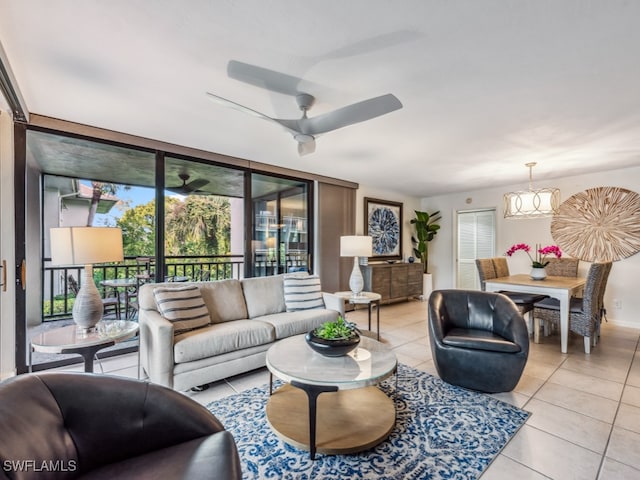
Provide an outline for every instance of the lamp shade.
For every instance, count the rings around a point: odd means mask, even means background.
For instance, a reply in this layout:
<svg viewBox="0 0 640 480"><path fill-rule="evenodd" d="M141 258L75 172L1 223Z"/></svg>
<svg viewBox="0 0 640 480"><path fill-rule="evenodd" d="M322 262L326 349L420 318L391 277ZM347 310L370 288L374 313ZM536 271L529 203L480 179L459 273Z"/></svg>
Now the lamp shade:
<svg viewBox="0 0 640 480"><path fill-rule="evenodd" d="M523 218L536 218L549 217L558 213L560 202L560 193L558 188L546 188L534 189L532 183L532 170L537 162L530 162L525 164L529 169L529 189L525 191L510 192L503 195L504 218L510 218L514 219Z"/></svg>
<svg viewBox="0 0 640 480"><path fill-rule="evenodd" d="M552 216L558 212L560 203L560 193L558 188L543 188L541 189L515 192L511 192L504 195L504 218L539 218Z"/></svg>
<svg viewBox="0 0 640 480"><path fill-rule="evenodd" d="M372 244L372 237L368 236L342 236L340 239L340 256L347 257L368 257L373 255Z"/></svg>
<svg viewBox="0 0 640 480"><path fill-rule="evenodd" d="M122 233L120 228L106 227L61 227L50 229L51 251L51 265L84 265L98 263L123 261L123 250Z"/></svg>

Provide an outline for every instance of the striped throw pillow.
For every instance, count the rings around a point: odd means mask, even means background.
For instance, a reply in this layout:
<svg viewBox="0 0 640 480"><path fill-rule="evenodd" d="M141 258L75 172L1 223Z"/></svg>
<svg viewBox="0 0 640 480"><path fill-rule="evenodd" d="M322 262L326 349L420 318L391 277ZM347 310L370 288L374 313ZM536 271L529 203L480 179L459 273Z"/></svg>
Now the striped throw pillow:
<svg viewBox="0 0 640 480"><path fill-rule="evenodd" d="M284 286L284 299L287 312L312 309L324 308L324 302L322 296L320 281L319 277L311 275L305 276L292 276L283 278Z"/></svg>
<svg viewBox="0 0 640 480"><path fill-rule="evenodd" d="M166 319L173 323L174 327L174 333L180 333L197 328L209 325L210 321L210 315L202 297L199 288L193 284L189 286L173 287L158 287L153 290L154 297L160 314Z"/></svg>

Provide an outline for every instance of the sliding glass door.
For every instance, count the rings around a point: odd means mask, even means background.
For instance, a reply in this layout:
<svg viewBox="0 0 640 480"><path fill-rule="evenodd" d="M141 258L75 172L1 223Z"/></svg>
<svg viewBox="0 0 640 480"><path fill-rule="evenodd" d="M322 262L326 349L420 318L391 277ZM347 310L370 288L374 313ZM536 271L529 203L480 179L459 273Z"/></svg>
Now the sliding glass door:
<svg viewBox="0 0 640 480"><path fill-rule="evenodd" d="M221 166L172 157L165 158L164 222L164 274L167 280L186 279L199 281L241 277L244 273L244 171Z"/></svg>
<svg viewBox="0 0 640 480"><path fill-rule="evenodd" d="M308 182L270 176L262 174L251 174L251 217L252 221L251 256L248 275L261 276L300 271L308 271L312 269L310 254L311 250L309 211L311 187Z"/></svg>
<svg viewBox="0 0 640 480"><path fill-rule="evenodd" d="M71 287L81 276L82 266L53 267L50 262L49 228L61 226L113 226L122 228L125 260L115 265L94 265L94 279L98 286L106 286L110 280L135 278L141 272L149 273L150 281L196 281L266 275L310 269L312 181L281 177L252 171L247 166L221 165L211 161L107 141L29 128L21 144L27 160L25 185L31 185L26 198L26 249L32 268L27 269L29 277L25 311L16 327L21 345L15 359L24 371L29 336L50 321L70 321L74 295ZM124 307L123 314L135 319L135 313ZM67 364L72 360L64 359L54 364Z"/></svg>

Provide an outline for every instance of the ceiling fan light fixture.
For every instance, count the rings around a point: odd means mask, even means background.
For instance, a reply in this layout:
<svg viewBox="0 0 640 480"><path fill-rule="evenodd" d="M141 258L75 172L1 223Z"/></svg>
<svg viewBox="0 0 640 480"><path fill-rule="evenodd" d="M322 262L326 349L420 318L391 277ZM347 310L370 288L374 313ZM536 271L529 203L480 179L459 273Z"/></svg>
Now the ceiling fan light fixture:
<svg viewBox="0 0 640 480"><path fill-rule="evenodd" d="M509 192L504 194L503 200L504 212L504 218L522 219L527 218L540 218L549 217L558 213L560 204L560 192L558 188L546 188L534 189L532 185L532 168L536 165L535 161L525 164L529 169L529 189L525 191Z"/></svg>
<svg viewBox="0 0 640 480"><path fill-rule="evenodd" d="M314 136L306 134L294 134L294 139L300 143L307 143L311 142L315 140Z"/></svg>

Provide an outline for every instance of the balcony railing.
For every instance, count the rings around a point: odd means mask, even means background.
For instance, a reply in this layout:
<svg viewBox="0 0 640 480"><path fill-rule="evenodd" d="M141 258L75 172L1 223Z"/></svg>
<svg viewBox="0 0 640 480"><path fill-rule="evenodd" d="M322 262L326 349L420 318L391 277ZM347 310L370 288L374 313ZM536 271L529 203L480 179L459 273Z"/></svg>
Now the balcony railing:
<svg viewBox="0 0 640 480"><path fill-rule="evenodd" d="M213 255L209 256L170 256L165 258L165 279L169 280L180 277L185 277L189 280L220 280L232 278L241 279L244 271L244 257L240 255ZM43 320L47 321L70 317L75 296L71 288L70 275L80 283L84 267L80 266L55 267L50 265L50 259L45 259L45 263L43 275ZM136 262L136 257L126 257L124 261L116 264L97 264L93 266L93 274L95 282L103 296L108 296L106 290L102 288L100 282L104 280L132 278L136 275L142 273L143 266ZM153 262L150 267L153 272L154 268Z"/></svg>

